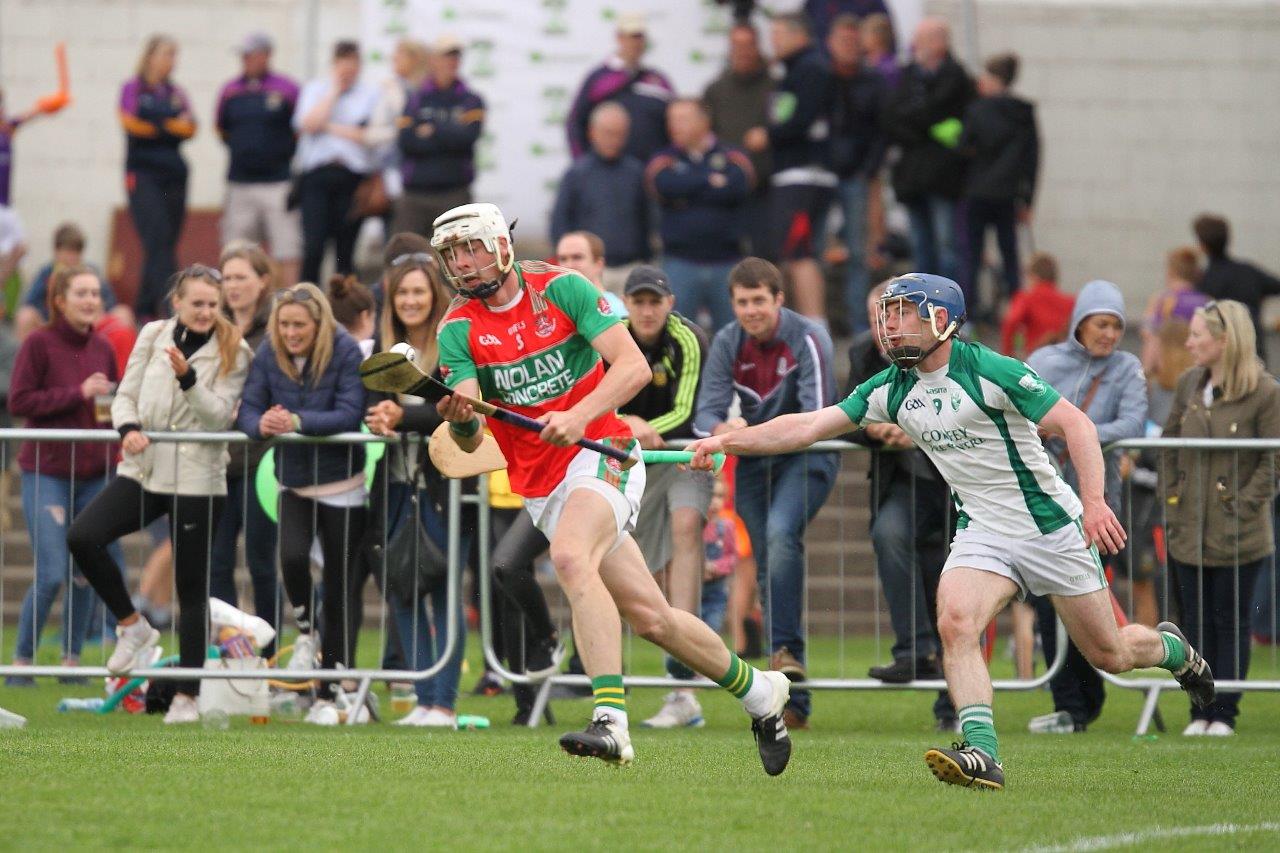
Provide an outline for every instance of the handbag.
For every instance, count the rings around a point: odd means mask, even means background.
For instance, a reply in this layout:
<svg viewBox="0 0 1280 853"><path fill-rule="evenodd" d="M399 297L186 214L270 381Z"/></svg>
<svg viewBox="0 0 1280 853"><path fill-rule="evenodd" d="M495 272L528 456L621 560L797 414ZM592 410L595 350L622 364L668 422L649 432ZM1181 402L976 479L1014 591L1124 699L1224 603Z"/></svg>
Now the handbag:
<svg viewBox="0 0 1280 853"><path fill-rule="evenodd" d="M355 221L371 217L381 217L391 210L391 202L382 172L377 171L361 179L354 192L351 208L348 214L349 219Z"/></svg>
<svg viewBox="0 0 1280 853"><path fill-rule="evenodd" d="M230 716L242 716L265 717L270 716L268 682L264 679L203 679L197 702L199 711L202 716L215 708ZM246 671L267 669L266 661L259 657L247 658L210 658L205 661L205 669Z"/></svg>
<svg viewBox="0 0 1280 853"><path fill-rule="evenodd" d="M421 519L420 508L420 483L424 482L423 465L424 453L420 453L420 460L412 475L407 477L409 489L409 506L407 516L386 543L385 557L387 593L397 601L407 606L428 592L440 588L447 579L447 557L428 535ZM407 437L402 437L402 458L408 475L407 449L408 443ZM380 543L376 543L373 548L375 560L382 557Z"/></svg>

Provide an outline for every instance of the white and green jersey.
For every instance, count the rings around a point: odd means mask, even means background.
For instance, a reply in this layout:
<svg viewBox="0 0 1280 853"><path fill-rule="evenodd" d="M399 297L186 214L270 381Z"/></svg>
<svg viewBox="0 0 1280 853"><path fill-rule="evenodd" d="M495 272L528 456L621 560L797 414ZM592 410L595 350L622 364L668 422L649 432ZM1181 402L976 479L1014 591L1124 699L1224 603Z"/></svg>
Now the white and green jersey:
<svg viewBox="0 0 1280 853"><path fill-rule="evenodd" d="M1077 496L1058 475L1037 434L1036 425L1061 397L1023 362L996 354L982 345L955 340L948 365L932 373L890 367L858 386L839 406L854 423L891 422L901 427L935 464L951 489L958 513L957 528L973 527L998 535L1025 540L1057 530L1079 518L1083 510Z"/></svg>

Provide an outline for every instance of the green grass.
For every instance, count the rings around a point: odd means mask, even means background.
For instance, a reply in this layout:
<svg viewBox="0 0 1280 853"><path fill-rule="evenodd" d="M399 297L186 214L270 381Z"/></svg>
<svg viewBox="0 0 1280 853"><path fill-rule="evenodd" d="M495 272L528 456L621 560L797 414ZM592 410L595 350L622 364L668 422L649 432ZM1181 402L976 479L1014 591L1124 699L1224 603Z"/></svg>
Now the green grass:
<svg viewBox="0 0 1280 853"><path fill-rule="evenodd" d="M717 690L702 693L707 728L672 732L633 731L638 762L623 771L563 755L555 743L561 730L584 725L590 704L583 700L553 703L561 725L532 731L510 727L511 698L464 698L459 710L493 718L489 731L428 733L381 725L331 731L280 720L261 727L237 720L229 731L163 727L159 718L56 713L54 706L63 695L95 695L95 688L43 685L33 689L0 689L0 704L31 719L24 731L0 730L0 847L400 848L499 849L603 848L656 849L701 847L730 850L855 849L1018 849L1128 833L1144 848L1280 848L1280 695L1246 695L1239 734L1232 739L1132 738L1140 698L1131 691L1110 690L1105 715L1087 734L1061 737L1026 735L1026 720L1052 708L1047 692L1000 694L995 705L1009 787L997 795L942 786L926 770L921 753L946 739L931 733L930 696L917 693L818 693L812 730L796 733L793 765L778 779L762 774L744 715L734 700ZM661 691L639 690L630 699L632 719L641 720L659 707ZM1230 824L1220 836L1152 837L1151 830ZM630 652L634 671L658 672L659 656L637 641ZM1160 703L1175 733L1185 721L1185 699L1175 692ZM843 662L849 675L875 657L871 642L858 642ZM839 665L834 645L818 643L813 670L834 673ZM1255 676L1276 676L1276 654L1259 649ZM474 683L475 656L464 689Z"/></svg>

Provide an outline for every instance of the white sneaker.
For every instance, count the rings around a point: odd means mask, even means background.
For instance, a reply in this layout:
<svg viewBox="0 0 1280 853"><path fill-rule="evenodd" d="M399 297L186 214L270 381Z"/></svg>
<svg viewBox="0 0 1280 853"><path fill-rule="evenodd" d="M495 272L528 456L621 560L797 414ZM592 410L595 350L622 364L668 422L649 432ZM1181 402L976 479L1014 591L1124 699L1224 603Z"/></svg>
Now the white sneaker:
<svg viewBox="0 0 1280 853"><path fill-rule="evenodd" d="M693 693L688 691L673 691L664 696L664 704L656 714L642 722L641 726L650 728L667 729L686 727L701 727L705 725L701 707Z"/></svg>
<svg viewBox="0 0 1280 853"><path fill-rule="evenodd" d="M285 669L294 671L315 669L317 665L317 642L314 633L300 634L294 643L291 657Z"/></svg>
<svg viewBox="0 0 1280 853"><path fill-rule="evenodd" d="M1201 736L1206 734L1209 726L1208 722L1204 720L1192 720L1182 731L1182 736Z"/></svg>
<svg viewBox="0 0 1280 853"><path fill-rule="evenodd" d="M438 708L429 708L422 706L417 706L410 714L394 723L398 725L417 727L438 728L457 730L457 720L456 715Z"/></svg>
<svg viewBox="0 0 1280 853"><path fill-rule="evenodd" d="M116 627L117 642L114 650L107 662L107 669L114 675L123 675L136 668L144 668L149 665L152 659L152 652L160 638L160 633L152 627L145 617L139 616L138 620L130 625Z"/></svg>
<svg viewBox="0 0 1280 853"><path fill-rule="evenodd" d="M1067 734L1075 732L1075 723L1069 712L1061 711L1033 717L1028 724L1028 731L1037 734Z"/></svg>
<svg viewBox="0 0 1280 853"><path fill-rule="evenodd" d="M342 721L338 709L332 701L326 700L318 700L312 706L305 718L304 722L316 725L329 726L338 726Z"/></svg>
<svg viewBox="0 0 1280 853"><path fill-rule="evenodd" d="M1222 737L1233 736L1235 732L1234 728L1230 725L1222 721L1212 721L1204 732L1205 735Z"/></svg>
<svg viewBox="0 0 1280 853"><path fill-rule="evenodd" d="M195 723L201 721L196 700L192 697L182 694L175 694L168 711L163 720L164 724L182 724Z"/></svg>

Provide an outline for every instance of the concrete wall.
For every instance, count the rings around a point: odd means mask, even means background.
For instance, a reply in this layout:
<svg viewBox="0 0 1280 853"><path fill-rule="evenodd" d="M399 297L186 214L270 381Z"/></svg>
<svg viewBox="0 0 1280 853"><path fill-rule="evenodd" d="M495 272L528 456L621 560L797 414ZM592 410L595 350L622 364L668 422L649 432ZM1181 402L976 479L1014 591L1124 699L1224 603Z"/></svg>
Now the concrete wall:
<svg viewBox="0 0 1280 853"><path fill-rule="evenodd" d="M982 56L1009 49L1021 54L1024 69L1018 88L1038 105L1045 155L1034 225L1036 246L1058 254L1070 290L1095 277L1111 278L1123 288L1132 307L1140 307L1148 294L1163 283L1163 253L1176 245L1192 242L1188 221L1201 210L1221 211L1233 222L1235 251L1280 270L1280 168L1280 2L1263 0L976 0L978 48ZM959 23L962 0L929 0L929 10Z"/></svg>
<svg viewBox="0 0 1280 853"><path fill-rule="evenodd" d="M1038 103L1046 155L1035 223L1036 245L1059 254L1069 288L1096 276L1117 280L1136 308L1162 280L1162 258L1166 249L1189 240L1188 220L1199 210L1219 210L1233 219L1237 252L1280 270L1280 242L1272 238L1280 219L1280 8L1277 0L975 0L979 54L1014 48L1025 58L1021 90ZM122 181L123 136L116 121L116 98L147 34L159 29L175 35L183 47L176 76L192 96L203 129L184 149L192 166L191 205L216 207L221 197L226 155L209 126L218 86L238 68L230 46L255 28L278 35L277 67L296 76L304 75L309 8L317 9L316 45L360 33L358 0L0 0L0 76L9 110L21 109L55 85L51 44L67 41L75 103L62 114L21 129L16 141L15 203L26 222L33 246L28 271L47 256L50 230L62 219L79 220L90 233L90 259L104 260L110 209L125 202ZM929 9L960 23L963 0L929 0Z"/></svg>

